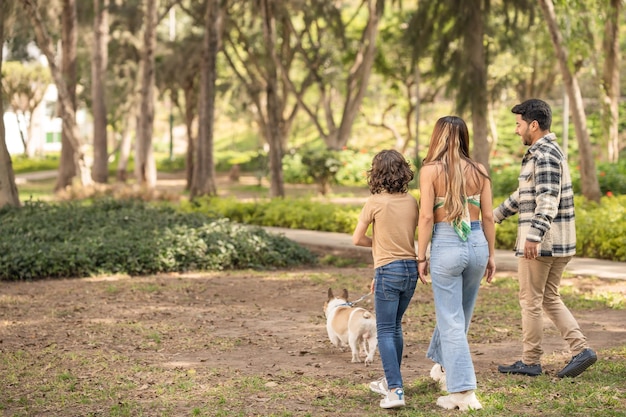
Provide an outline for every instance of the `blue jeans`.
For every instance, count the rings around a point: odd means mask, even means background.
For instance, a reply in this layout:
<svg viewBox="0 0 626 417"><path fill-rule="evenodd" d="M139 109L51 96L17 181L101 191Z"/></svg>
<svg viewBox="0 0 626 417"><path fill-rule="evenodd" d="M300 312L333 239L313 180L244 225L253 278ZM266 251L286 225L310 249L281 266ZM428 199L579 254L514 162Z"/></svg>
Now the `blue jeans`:
<svg viewBox="0 0 626 417"><path fill-rule="evenodd" d="M472 221L472 230L466 242L462 241L449 223L438 223L434 224L431 246L430 268L436 315L436 326L426 356L445 368L447 391L452 393L476 389L476 378L467 338L467 334L482 278L485 272L489 254L488 245L479 221Z"/></svg>
<svg viewBox="0 0 626 417"><path fill-rule="evenodd" d="M375 269L375 306L377 330L378 346L387 383L389 389L403 387L403 383L400 369L403 352L403 345L402 318L408 306L416 288L418 277L416 260L397 260Z"/></svg>

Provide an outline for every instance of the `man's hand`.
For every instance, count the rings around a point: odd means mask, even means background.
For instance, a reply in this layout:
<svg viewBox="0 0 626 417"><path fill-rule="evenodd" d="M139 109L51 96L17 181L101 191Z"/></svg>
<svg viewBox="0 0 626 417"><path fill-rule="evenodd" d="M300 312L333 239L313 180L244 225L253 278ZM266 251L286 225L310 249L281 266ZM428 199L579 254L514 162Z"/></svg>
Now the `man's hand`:
<svg viewBox="0 0 626 417"><path fill-rule="evenodd" d="M539 254L538 255L538 250L540 243L541 242L534 242L526 240L524 248L524 258L527 259L535 259Z"/></svg>

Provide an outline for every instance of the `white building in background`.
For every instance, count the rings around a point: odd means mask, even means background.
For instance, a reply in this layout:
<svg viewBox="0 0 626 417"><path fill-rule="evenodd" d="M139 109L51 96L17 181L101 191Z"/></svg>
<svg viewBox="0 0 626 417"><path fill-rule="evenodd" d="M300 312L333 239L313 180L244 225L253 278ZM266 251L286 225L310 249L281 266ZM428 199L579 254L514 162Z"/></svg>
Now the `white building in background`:
<svg viewBox="0 0 626 417"><path fill-rule="evenodd" d="M59 152L61 149L61 140L62 122L60 118L56 116L57 90L55 85L51 84L47 89L42 101L30 117L31 131L31 136L29 140L29 156L42 155L49 152ZM5 124L5 139L9 153L13 155L23 154L24 150L18 125L18 120L15 113L9 109L4 115L3 119ZM27 130L28 120L20 120L25 135L27 135Z"/></svg>

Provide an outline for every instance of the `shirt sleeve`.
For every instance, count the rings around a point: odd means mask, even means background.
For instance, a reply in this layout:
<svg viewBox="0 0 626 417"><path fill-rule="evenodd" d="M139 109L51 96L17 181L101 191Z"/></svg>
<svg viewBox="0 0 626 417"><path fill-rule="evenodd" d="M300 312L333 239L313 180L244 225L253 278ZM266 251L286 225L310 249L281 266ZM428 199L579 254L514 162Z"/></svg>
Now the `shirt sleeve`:
<svg viewBox="0 0 626 417"><path fill-rule="evenodd" d="M499 224L500 223L507 218L519 212L519 189L512 194L502 203L495 209L493 213L495 222Z"/></svg>
<svg viewBox="0 0 626 417"><path fill-rule="evenodd" d="M535 183L536 205L533 217L531 221L530 229L526 237L527 240L535 242L541 242L545 234L550 228L552 222L558 211L562 177L560 160L551 155L546 155L536 160L535 171Z"/></svg>

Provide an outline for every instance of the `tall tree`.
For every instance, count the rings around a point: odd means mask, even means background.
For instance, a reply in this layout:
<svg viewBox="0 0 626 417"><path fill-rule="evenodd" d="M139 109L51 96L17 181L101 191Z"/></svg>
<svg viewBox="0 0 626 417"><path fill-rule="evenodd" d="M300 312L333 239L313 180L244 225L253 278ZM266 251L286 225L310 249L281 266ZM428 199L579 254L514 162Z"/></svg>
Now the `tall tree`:
<svg viewBox="0 0 626 417"><path fill-rule="evenodd" d="M155 60L155 53L157 36L156 31L158 20L158 0L144 0L144 26L143 45L141 63L141 91L140 96L141 100L140 111L138 116L136 142L135 175L138 184L151 188L156 187L156 165L153 152L152 139L154 119Z"/></svg>
<svg viewBox="0 0 626 417"><path fill-rule="evenodd" d="M469 110L472 119L473 139L473 158L488 167L490 147L488 136L488 103L487 80L488 61L485 44L486 26L485 20L490 12L490 2L482 0L448 0L444 1L426 0L418 3L418 10L408 28L414 41L414 52L419 60L432 53L434 73L449 75L450 79L447 92L455 91L458 112L463 113Z"/></svg>
<svg viewBox="0 0 626 417"><path fill-rule="evenodd" d="M272 0L257 0L253 2L243 0L229 2L229 7L224 35L224 56L251 101L251 107L261 135L269 147L270 159L270 197L284 197L284 189L282 167L282 158L291 126L297 112L297 105L290 99L291 92L285 80L294 63L294 52L291 45L293 33L288 22L292 13L297 13L297 9L293 9L293 2L284 2Z"/></svg>
<svg viewBox="0 0 626 417"><path fill-rule="evenodd" d="M92 52L92 61L91 65L92 73L92 103L93 125L93 148L94 150L92 172L92 177L95 182L102 183L107 183L108 177L108 151L107 128L107 114L105 96L105 85L108 56L108 14L109 0L94 0L94 19L93 26L94 32Z"/></svg>
<svg viewBox="0 0 626 417"><path fill-rule="evenodd" d="M217 189L215 179L215 166L213 157L214 125L217 70L217 58L221 43L222 23L222 11L218 0L207 0L206 5L204 31L204 37L202 49L202 57L200 78L199 119L199 127L197 143L197 155L194 167L194 172L191 184L190 194L192 198L201 195L217 195Z"/></svg>
<svg viewBox="0 0 626 417"><path fill-rule="evenodd" d="M300 105L308 115L329 149L340 149L348 144L353 126L366 93L376 54L376 41L378 36L380 20L384 12L385 0L362 0L354 14L345 21L344 4L322 0L312 0L305 7L303 11L305 26L301 31L292 30L299 35L295 49L300 53L305 69L311 73L301 85L306 86L312 79L316 95L306 95L307 88L296 88L293 77L287 79ZM365 24L357 25L362 20Z"/></svg>
<svg viewBox="0 0 626 417"><path fill-rule="evenodd" d="M561 73L571 106L572 117L579 149L579 156L581 179L581 192L588 199L594 201L599 201L601 196L599 184L597 176L593 153L587 128L587 122L582 95L577 78L571 69L568 57L568 53L561 34L556 18L554 7L552 0L540 0L539 2L546 22L549 29L556 56L561 70Z"/></svg>
<svg viewBox="0 0 626 417"><path fill-rule="evenodd" d="M77 74L77 47L78 29L76 4L76 0L62 0L62 7L61 20L62 40L61 44L62 52L61 70L69 100L72 108L72 114L63 114L68 111L64 106L60 106L58 110L62 119L73 118L75 124L75 115L77 107L76 98ZM55 189L60 190L71 184L73 179L77 173L77 167L74 154L77 152L74 148L71 136L73 134L63 125L62 132L62 143L61 156Z"/></svg>
<svg viewBox="0 0 626 417"><path fill-rule="evenodd" d="M266 136L269 138L278 138L273 141L269 151L270 183L270 195L274 197L280 196L281 197L285 195L284 186L282 164L283 150L283 136L280 130L281 116L281 106L279 94L279 75L277 65L278 60L275 48L277 44L276 21L276 0L260 0L260 5L262 20L263 36L264 42L267 47L267 53L265 65L266 71L266 113L268 117L268 122L266 126L267 131Z"/></svg>
<svg viewBox="0 0 626 417"><path fill-rule="evenodd" d="M471 115L473 135L473 157L488 167L491 144L489 138L489 104L494 92L489 90L489 67L498 51L506 48L490 47L498 37L504 37L503 42L514 43L518 37L508 35L519 30L518 11L532 13L534 2L527 0L504 0L500 2L493 2L486 0L423 0L418 3L418 11L409 26L408 30L413 38L414 52L419 59L428 58L433 60L433 67L436 74L449 76L448 93L454 93L457 110L461 114L469 111ZM493 7L498 4L497 13L501 14L501 18L494 23Z"/></svg>
<svg viewBox="0 0 626 417"><path fill-rule="evenodd" d="M379 89L385 93L379 93L374 97L368 96L366 100L376 100L377 105L373 107L385 106L385 110L380 117L380 122L369 121L369 125L380 127L391 131L396 141L395 148L403 153L407 151L410 143L415 139L413 151L417 162L419 158L419 111L422 104L432 102L446 83L445 77L432 77L428 83L420 83L421 73L429 70L425 59L420 69L414 59L407 59L406 49L410 49L410 43L406 39L405 28L411 16L404 10L399 10L391 14L386 13L381 26L374 69L376 73L382 76L384 83ZM397 127L393 123L394 113L396 118L403 118L403 127ZM391 115L392 122L386 120L386 115ZM386 47L389 45L397 45L397 47ZM373 84L378 84L379 80L375 80ZM399 94L403 99L399 100Z"/></svg>
<svg viewBox="0 0 626 417"><path fill-rule="evenodd" d="M86 162L85 155L85 146L76 122L75 109L72 96L69 91L64 77L56 62L51 39L44 24L36 4L35 0L20 0L32 23L35 33L38 46L47 59L49 67L57 88L59 103L62 109L61 114L63 130L66 134L67 139L73 151L72 156L73 165L77 167L80 181L83 186L91 185L92 181L89 168ZM59 176L66 174L64 165L59 168ZM57 182L57 187L62 183Z"/></svg>
<svg viewBox="0 0 626 417"><path fill-rule="evenodd" d="M183 117L186 130L187 140L186 161L185 165L187 185L185 189L190 190L194 171L196 132L194 132L194 123L198 114L199 77L202 72L200 66L203 59L203 54L198 54L198 50L202 50L203 44L203 37L199 37L195 32L185 33L177 42L169 42L169 55L165 55L162 59L157 62L157 85L162 94L168 94L170 99ZM186 13L191 17L195 18L196 12L185 8ZM179 62L186 62L185 66L181 67Z"/></svg>
<svg viewBox="0 0 626 417"><path fill-rule="evenodd" d="M0 116L0 208L8 205L13 206L20 206L20 202L15 181L15 178L12 166L12 161L6 145L4 118ZM0 45L4 45L5 37L5 23L8 19L12 11L12 2L3 1L0 5ZM0 88L0 115L4 115L4 94ZM0 81L2 81L2 59L0 56Z"/></svg>
<svg viewBox="0 0 626 417"><path fill-rule="evenodd" d="M32 141L32 127L33 129L32 117L35 111L42 101L46 91L52 81L48 69L38 63L34 64L30 63L23 64L16 61L11 61L4 64L2 83L2 89L15 115L24 150L24 154L28 156L33 156L34 150L31 145Z"/></svg>
<svg viewBox="0 0 626 417"><path fill-rule="evenodd" d="M617 162L619 157L619 111L620 89L620 61L621 57L619 45L619 38L620 18L622 6L622 0L610 0L608 7L605 23L605 31L603 40L604 62L602 81L603 124L603 135L608 138L608 158L610 162Z"/></svg>

